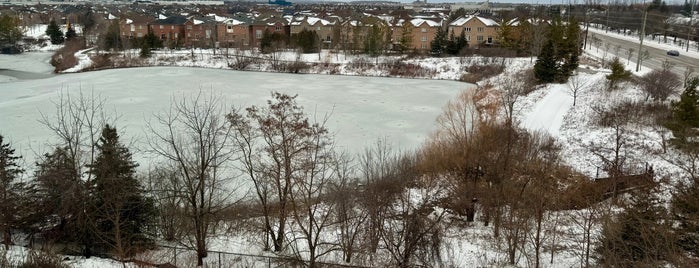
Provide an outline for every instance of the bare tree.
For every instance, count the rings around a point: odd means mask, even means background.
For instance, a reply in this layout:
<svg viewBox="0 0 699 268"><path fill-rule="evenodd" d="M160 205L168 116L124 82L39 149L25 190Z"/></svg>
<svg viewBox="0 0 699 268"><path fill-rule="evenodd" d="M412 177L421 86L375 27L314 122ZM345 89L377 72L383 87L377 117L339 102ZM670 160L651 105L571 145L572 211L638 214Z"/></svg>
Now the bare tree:
<svg viewBox="0 0 699 268"><path fill-rule="evenodd" d="M223 106L219 96L212 95L208 96L202 91L192 98L183 97L179 100L173 98L169 111L155 116L156 122L148 124L148 128L152 134L149 139L151 150L154 154L163 158L175 168L168 191L182 200L183 216L187 218L192 234L186 238L186 246L194 248L197 253L197 266L203 266L203 258L207 257L208 238L216 232L215 227L217 214L231 205L233 192L229 187L231 171L224 168L225 164L233 157L235 153L229 143L232 129L224 117Z"/></svg>
<svg viewBox="0 0 699 268"><path fill-rule="evenodd" d="M255 194L262 209L263 219L263 229L266 234L265 249L270 249L270 239L274 251L279 252L284 249L289 217L293 216L294 208L294 198L295 185L303 185L317 178L318 167L314 157L318 157L329 146L327 129L319 124L309 122L301 107L296 104L296 97L274 92L272 96L273 100L268 100L268 107L261 107L252 106L246 109L246 115L238 110L226 115L234 130L234 138L235 144L242 154L241 162L243 171L253 184ZM310 206L315 204L306 204Z"/></svg>
<svg viewBox="0 0 699 268"><path fill-rule="evenodd" d="M627 64L630 64L630 59L633 57L635 50L634 48L629 48L627 51L626 56L627 54Z"/></svg>
<svg viewBox="0 0 699 268"><path fill-rule="evenodd" d="M645 94L645 98L646 102L650 98L656 101L665 101L669 97L677 93L682 85L682 82L679 76L672 72L672 64L668 61L664 61L661 70L654 70L647 74L639 78L637 82L641 89Z"/></svg>
<svg viewBox="0 0 699 268"><path fill-rule="evenodd" d="M337 244L326 237L323 233L336 224L333 218L334 203L325 198L330 192L330 184L334 181L343 179L339 176L350 176L342 170L346 165L343 158L336 156L333 151L332 142L324 126L327 117L314 131L306 148L307 151L299 163L300 167L298 175L294 177L292 184L292 194L290 195L291 211L294 220L290 227L294 234L291 242L293 250L298 258L302 260L308 259L308 267L317 267L319 258L338 249Z"/></svg>
<svg viewBox="0 0 699 268"><path fill-rule="evenodd" d="M578 73L578 75L571 76L571 77L568 82L569 92L572 95L573 99L573 106L575 106L577 97L581 94L586 90L587 90L590 85L591 81L586 79L581 78Z"/></svg>

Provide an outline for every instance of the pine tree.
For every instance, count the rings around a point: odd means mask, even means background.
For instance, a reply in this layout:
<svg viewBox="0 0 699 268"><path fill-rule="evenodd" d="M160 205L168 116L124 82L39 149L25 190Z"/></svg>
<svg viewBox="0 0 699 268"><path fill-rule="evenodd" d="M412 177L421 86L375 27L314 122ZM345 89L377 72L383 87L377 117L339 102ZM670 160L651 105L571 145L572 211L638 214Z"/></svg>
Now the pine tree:
<svg viewBox="0 0 699 268"><path fill-rule="evenodd" d="M549 40L543 47L540 54L537 59L534 68L534 73L536 78L541 82L545 83L549 83L555 81L558 71L556 62L554 56L554 45L552 40Z"/></svg>
<svg viewBox="0 0 699 268"><path fill-rule="evenodd" d="M629 80L631 77L631 71L625 70L624 65L620 62L618 58L614 58L612 62L610 67L611 71L611 74L607 75L606 78L609 82L608 87L609 91L617 88L619 82Z"/></svg>
<svg viewBox="0 0 699 268"><path fill-rule="evenodd" d="M695 77L686 82L685 89L681 95L679 101L672 104L672 118L666 125L669 129L673 131L673 144L683 150L695 150L699 149L699 144L691 138L698 135L696 128L699 128L699 107L696 106L699 104L699 93L697 93L697 88L699 85L699 77Z"/></svg>
<svg viewBox="0 0 699 268"><path fill-rule="evenodd" d="M55 20L52 19L49 24L47 28L46 33L49 37L52 44L62 44L64 41L64 35L57 24L56 24Z"/></svg>
<svg viewBox="0 0 699 268"><path fill-rule="evenodd" d="M680 184L677 188L677 192L673 195L672 204L672 213L674 218L678 224L675 229L675 230L678 235L678 245L690 254L695 258L699 258L699 184L696 179L688 184Z"/></svg>
<svg viewBox="0 0 699 268"><path fill-rule="evenodd" d="M98 155L94 164L89 168L94 177L93 193L95 205L95 215L94 219L96 234L104 244L114 249L119 258L123 258L133 254L135 249L151 242L150 238L146 235L145 228L153 216L153 207L152 202L143 196L143 192L135 176L135 169L138 165L132 160L132 154L119 140L116 128L106 125L103 130L97 145Z"/></svg>
<svg viewBox="0 0 699 268"><path fill-rule="evenodd" d="M6 251L12 243L12 230L18 227L17 224L20 205L20 198L23 188L23 184L16 181L23 172L18 163L21 157L15 155L15 150L10 147L9 143L4 143L3 136L0 134L0 231L3 237L3 241Z"/></svg>
<svg viewBox="0 0 699 268"><path fill-rule="evenodd" d="M668 260L670 254L675 251L673 234L670 229L672 225L668 218L667 212L656 195L648 192L642 192L632 195L630 205L614 219L603 226L602 235L600 239L600 245L597 250L601 258L600 262L606 267L656 267L662 262Z"/></svg>
<svg viewBox="0 0 699 268"><path fill-rule="evenodd" d="M448 43L446 31L441 27L439 27L436 33L434 38L431 42L430 44L431 48L431 54L436 56L440 56L446 53L447 43Z"/></svg>
<svg viewBox="0 0 699 268"><path fill-rule="evenodd" d="M76 235L87 229L74 220L81 212L82 197L86 196L82 182L80 180L79 172L75 169L73 160L65 148L58 147L51 153L45 154L43 160L37 163L35 175L36 190L39 197L40 213L45 222L57 224L53 230L55 235L54 240L65 242L79 242L80 240Z"/></svg>
<svg viewBox="0 0 699 268"><path fill-rule="evenodd" d="M75 30L71 27L69 27L66 32L65 34L65 38L68 42L69 41L77 37L77 34Z"/></svg>

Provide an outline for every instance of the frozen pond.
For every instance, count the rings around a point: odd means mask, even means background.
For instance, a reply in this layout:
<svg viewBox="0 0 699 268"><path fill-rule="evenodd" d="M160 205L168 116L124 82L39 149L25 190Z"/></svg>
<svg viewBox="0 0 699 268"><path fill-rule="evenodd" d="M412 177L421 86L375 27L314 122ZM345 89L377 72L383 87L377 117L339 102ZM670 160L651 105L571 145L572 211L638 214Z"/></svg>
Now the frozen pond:
<svg viewBox="0 0 699 268"><path fill-rule="evenodd" d="M117 126L126 142L132 142L132 150L136 151L136 160L143 161L144 156L133 147L145 149L146 123L157 113L165 112L173 99L193 97L200 89L209 94L218 94L232 109L247 107L251 105L265 105L273 91L299 95L298 100L310 118L322 119L325 114L331 114L327 127L334 134L337 148L355 155L381 138L385 138L395 147L402 150L416 149L435 128L435 120L445 103L472 85L453 81L446 81L361 77L244 72L224 70L177 67L151 67L145 68L117 69L93 72L59 75L41 79L8 81L0 84L0 133L29 161L51 149L46 145L54 141L51 133L38 122L41 113L50 114L56 111L52 102L57 99L59 90L75 95L80 91L88 93L93 91L107 99L108 111L113 111L118 115Z"/></svg>

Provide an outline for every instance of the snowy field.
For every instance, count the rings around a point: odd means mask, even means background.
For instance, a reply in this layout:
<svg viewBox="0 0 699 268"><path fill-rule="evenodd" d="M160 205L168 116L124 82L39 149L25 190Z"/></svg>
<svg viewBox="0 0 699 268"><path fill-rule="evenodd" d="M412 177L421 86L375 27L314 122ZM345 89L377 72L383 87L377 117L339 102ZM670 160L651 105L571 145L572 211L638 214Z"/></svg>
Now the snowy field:
<svg viewBox="0 0 699 268"><path fill-rule="evenodd" d="M143 161L146 156L138 153L137 148L146 149L145 126L154 114L165 112L173 99L191 98L201 90L207 94L219 95L231 109L242 108L254 105L265 105L272 91L299 95L298 100L311 119L321 120L326 114L330 116L327 126L336 136L337 148L352 154L360 153L366 146L370 146L379 139L387 139L398 149L407 150L416 149L435 128L435 119L446 102L471 85L459 82L406 79L265 73L177 67L117 69L102 71L60 75L44 79L10 81L0 84L0 131L28 161L50 150L47 144L54 142L52 135L39 121L42 113L51 116L55 109L52 101L56 101L60 92L76 95L81 91L88 94L93 91L107 100L107 111L113 111L118 117L116 124L125 140L133 143L137 161Z"/></svg>

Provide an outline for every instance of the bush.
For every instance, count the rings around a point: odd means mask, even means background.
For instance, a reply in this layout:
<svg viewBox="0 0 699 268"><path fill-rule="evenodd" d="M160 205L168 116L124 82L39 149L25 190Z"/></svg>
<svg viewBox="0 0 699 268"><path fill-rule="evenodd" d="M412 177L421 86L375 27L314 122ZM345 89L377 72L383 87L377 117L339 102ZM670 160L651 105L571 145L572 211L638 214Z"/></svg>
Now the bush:
<svg viewBox="0 0 699 268"><path fill-rule="evenodd" d="M78 60L74 54L80 50L85 48L84 41L80 38L75 38L68 42L53 55L50 61L51 65L55 67L54 72L58 73L65 70L75 66L78 64Z"/></svg>
<svg viewBox="0 0 699 268"><path fill-rule="evenodd" d="M411 63L406 63L400 60L398 60L393 62L388 66L389 70L389 74L392 76L405 77L411 78L420 77L429 77L433 76L436 72L435 70L431 70L423 67L419 65Z"/></svg>
<svg viewBox="0 0 699 268"><path fill-rule="evenodd" d="M16 266L18 268L68 268L71 267L62 262L60 256L46 252L42 251L31 251L27 256L26 260L22 263Z"/></svg>
<svg viewBox="0 0 699 268"><path fill-rule="evenodd" d="M459 80L464 82L475 83L482 80L495 76L503 72L506 66L499 64L493 64L483 65L475 64L477 65L472 65L467 68L466 69L467 74L464 74Z"/></svg>

